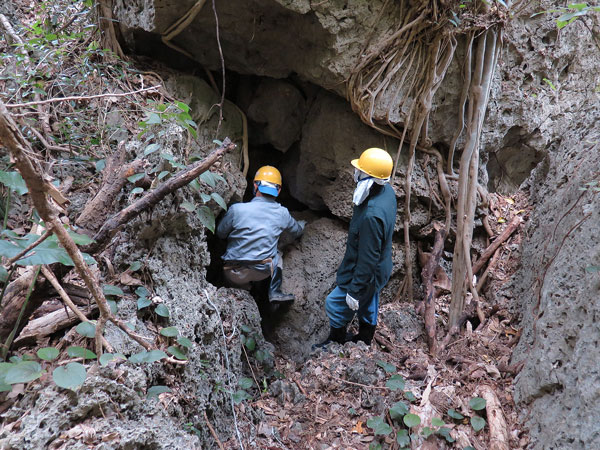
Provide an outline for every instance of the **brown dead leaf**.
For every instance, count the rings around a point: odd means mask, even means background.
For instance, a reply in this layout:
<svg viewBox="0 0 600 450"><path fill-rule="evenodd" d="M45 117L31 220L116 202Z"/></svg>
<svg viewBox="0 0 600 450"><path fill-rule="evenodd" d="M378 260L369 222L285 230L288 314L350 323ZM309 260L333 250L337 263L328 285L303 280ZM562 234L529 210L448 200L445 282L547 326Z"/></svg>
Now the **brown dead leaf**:
<svg viewBox="0 0 600 450"><path fill-rule="evenodd" d="M109 432L111 433L106 433L101 437L102 442L107 442L115 440L120 438L120 434L117 432Z"/></svg>
<svg viewBox="0 0 600 450"><path fill-rule="evenodd" d="M120 277L120 283L125 285L132 286L140 286L144 283L140 280L131 276L128 272L123 272Z"/></svg>
<svg viewBox="0 0 600 450"><path fill-rule="evenodd" d="M363 427L363 423L362 421L358 421L351 431L352 433L363 434L365 433L365 431Z"/></svg>

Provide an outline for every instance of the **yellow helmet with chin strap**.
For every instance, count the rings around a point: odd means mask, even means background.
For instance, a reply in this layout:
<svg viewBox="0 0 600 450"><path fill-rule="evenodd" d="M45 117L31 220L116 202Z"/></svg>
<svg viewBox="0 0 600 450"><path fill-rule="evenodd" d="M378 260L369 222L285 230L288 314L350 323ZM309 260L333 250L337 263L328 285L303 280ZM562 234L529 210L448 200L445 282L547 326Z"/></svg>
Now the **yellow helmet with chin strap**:
<svg viewBox="0 0 600 450"><path fill-rule="evenodd" d="M393 161L390 155L385 150L378 148L369 148L363 152L359 158L351 161L351 164L356 168L375 178L382 179L386 179L390 177L393 169Z"/></svg>
<svg viewBox="0 0 600 450"><path fill-rule="evenodd" d="M282 184L282 178L279 170L272 166L264 166L259 168L255 175L254 180L256 184L258 181L258 190L262 193L270 195L277 197L279 193L279 190ZM273 185L277 185L277 187L271 186Z"/></svg>

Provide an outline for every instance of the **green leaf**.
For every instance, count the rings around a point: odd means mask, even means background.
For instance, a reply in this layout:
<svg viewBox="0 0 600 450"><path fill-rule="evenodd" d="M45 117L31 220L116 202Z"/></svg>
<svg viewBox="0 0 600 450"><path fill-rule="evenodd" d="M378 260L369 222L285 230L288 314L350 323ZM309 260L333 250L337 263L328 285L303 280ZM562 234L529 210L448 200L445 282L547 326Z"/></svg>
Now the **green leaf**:
<svg viewBox="0 0 600 450"><path fill-rule="evenodd" d="M138 286L140 287L136 288L135 293L136 294L141 297L148 297L150 293L144 286Z"/></svg>
<svg viewBox="0 0 600 450"><path fill-rule="evenodd" d="M81 335L88 338L93 338L95 337L96 325L90 322L82 322L76 327L76 331Z"/></svg>
<svg viewBox="0 0 600 450"><path fill-rule="evenodd" d="M453 409L449 409L448 411L448 415L452 418L455 419L460 420L464 419L464 416L458 412Z"/></svg>
<svg viewBox="0 0 600 450"><path fill-rule="evenodd" d="M253 330L248 325L244 324L243 323L240 327L241 331L244 333L248 334L252 332Z"/></svg>
<svg viewBox="0 0 600 450"><path fill-rule="evenodd" d="M83 384L86 378L87 374L85 367L81 364L76 362L72 362L64 366L58 367L53 371L52 376L55 383L60 387L67 389L74 390Z"/></svg>
<svg viewBox="0 0 600 450"><path fill-rule="evenodd" d="M437 434L445 438L447 442L452 443L456 440L450 435L450 429L443 427L437 431Z"/></svg>
<svg viewBox="0 0 600 450"><path fill-rule="evenodd" d="M111 361L116 359L120 359L125 360L127 359L123 354L119 353L114 354L112 353L105 353L100 356L99 361L101 366L105 366Z"/></svg>
<svg viewBox="0 0 600 450"><path fill-rule="evenodd" d="M408 430L402 429L397 432L396 440L400 447L408 447L410 444L410 438L408 434Z"/></svg>
<svg viewBox="0 0 600 450"><path fill-rule="evenodd" d="M176 104L179 109L187 113L192 109L186 104L182 102L178 101L177 100Z"/></svg>
<svg viewBox="0 0 600 450"><path fill-rule="evenodd" d="M168 309L165 305L161 303L156 307L155 312L157 314L160 316L165 317L170 317L170 313Z"/></svg>
<svg viewBox="0 0 600 450"><path fill-rule="evenodd" d="M119 287L111 285L106 284L104 285L103 286L103 291L104 295L111 296L117 296L121 297L125 295L124 293Z"/></svg>
<svg viewBox="0 0 600 450"><path fill-rule="evenodd" d="M95 242L95 240L88 236L84 234L80 234L75 232L71 230L67 230L69 235L77 245L81 245L83 246L88 245Z"/></svg>
<svg viewBox="0 0 600 450"><path fill-rule="evenodd" d="M387 387L393 391L400 390L404 389L405 383L405 382L404 378L400 375L396 374L391 377L386 383L386 387Z"/></svg>
<svg viewBox="0 0 600 450"><path fill-rule="evenodd" d="M211 196L215 201L222 209L226 211L227 209L227 205L223 198L217 193L212 192Z"/></svg>
<svg viewBox="0 0 600 450"><path fill-rule="evenodd" d="M143 172L141 173L135 174L131 176L127 177L127 180L133 183L142 179L146 176L145 172Z"/></svg>
<svg viewBox="0 0 600 450"><path fill-rule="evenodd" d="M23 195L27 193L28 189L24 180L18 171L14 171L8 172L4 171L0 171L0 182L19 195Z"/></svg>
<svg viewBox="0 0 600 450"><path fill-rule="evenodd" d="M214 233L215 229L215 219L214 215L210 209L206 206L201 206L195 211L200 219L201 223L209 230Z"/></svg>
<svg viewBox="0 0 600 450"><path fill-rule="evenodd" d="M65 265L72 266L74 265L73 261L64 249L53 238L49 238L38 245L25 257L17 261L17 264L22 265L48 265L58 262ZM36 235L27 235L26 239L22 239L18 241L18 245L23 249L37 240L40 237ZM88 255L84 253L84 259L89 264L96 264L95 260Z"/></svg>
<svg viewBox="0 0 600 450"><path fill-rule="evenodd" d="M89 350L82 347L76 346L71 346L67 348L67 354L72 357L75 358L92 359L96 358L96 354L93 352Z"/></svg>
<svg viewBox="0 0 600 450"><path fill-rule="evenodd" d="M168 171L161 171L158 176L158 180L162 180L164 178L168 175L169 175L170 172Z"/></svg>
<svg viewBox="0 0 600 450"><path fill-rule="evenodd" d="M159 124L162 122L161 117L156 113L151 113L148 117L144 122L148 125Z"/></svg>
<svg viewBox="0 0 600 450"><path fill-rule="evenodd" d="M193 344L191 340L185 337L180 337L177 339L177 343L181 345L182 347L187 348L187 349L192 348Z"/></svg>
<svg viewBox="0 0 600 450"><path fill-rule="evenodd" d="M143 154L146 156L160 149L160 145L155 143L148 145L145 149Z"/></svg>
<svg viewBox="0 0 600 450"><path fill-rule="evenodd" d="M166 353L160 350L156 350L146 351L145 350L138 353L134 354L129 357L129 361L133 363L152 363L160 360L167 357Z"/></svg>
<svg viewBox="0 0 600 450"><path fill-rule="evenodd" d="M170 162L174 162L175 161L175 157L171 153L166 153L164 152L159 154L159 156L163 159Z"/></svg>
<svg viewBox="0 0 600 450"><path fill-rule="evenodd" d="M404 416L403 421L406 426L410 428L418 426L421 422L421 420L419 416L414 414L408 414Z"/></svg>
<svg viewBox="0 0 600 450"><path fill-rule="evenodd" d="M216 187L216 179L213 173L209 171L204 171L199 177L202 181L208 184L212 188Z"/></svg>
<svg viewBox="0 0 600 450"><path fill-rule="evenodd" d="M187 356L179 347L175 346L169 346L167 349L168 352L172 354L175 358L182 360L187 360L188 358Z"/></svg>
<svg viewBox="0 0 600 450"><path fill-rule="evenodd" d="M585 269L586 272L594 273L595 272L599 272L600 270L600 266L587 266Z"/></svg>
<svg viewBox="0 0 600 450"><path fill-rule="evenodd" d="M405 415L409 413L409 406L405 403L401 401L400 401L393 404L389 411L391 419L399 420Z"/></svg>
<svg viewBox="0 0 600 450"><path fill-rule="evenodd" d="M105 169L106 163L105 159L101 159L97 161L96 161L94 165L97 173L103 172L101 171Z"/></svg>
<svg viewBox="0 0 600 450"><path fill-rule="evenodd" d="M152 304L152 301L149 299L145 297L139 297L137 301L137 309L140 310L147 307Z"/></svg>
<svg viewBox="0 0 600 450"><path fill-rule="evenodd" d="M548 79L547 78L543 78L543 80L554 92L556 89L556 88L554 84Z"/></svg>
<svg viewBox="0 0 600 450"><path fill-rule="evenodd" d="M144 189L140 187L135 187L137 188L132 189L131 193L134 194L136 194L144 192Z"/></svg>
<svg viewBox="0 0 600 450"><path fill-rule="evenodd" d="M484 418L478 416L474 416L470 418L470 422L474 430L477 432L481 430L485 427L486 423L485 419Z"/></svg>
<svg viewBox="0 0 600 450"><path fill-rule="evenodd" d="M248 400L252 398L245 390L239 390L232 394L232 398L235 404L238 404L245 400Z"/></svg>
<svg viewBox="0 0 600 450"><path fill-rule="evenodd" d="M441 427L445 426L445 422L441 419L436 417L433 417L431 421L432 426Z"/></svg>
<svg viewBox="0 0 600 450"><path fill-rule="evenodd" d="M256 346L256 342L254 338L252 337L250 337L245 340L245 345L248 350L252 351L254 350Z"/></svg>
<svg viewBox="0 0 600 450"><path fill-rule="evenodd" d="M6 371L3 382L10 385L20 383L26 383L34 380L38 378L42 375L43 371L39 363L32 361L22 361L15 364Z"/></svg>
<svg viewBox="0 0 600 450"><path fill-rule="evenodd" d="M109 306L111 313L116 314L118 310L118 309L116 301L113 300L109 298L108 300L107 298L107 303Z"/></svg>
<svg viewBox="0 0 600 450"><path fill-rule="evenodd" d="M249 389L254 385L254 381L250 378L246 378L246 377L238 380L238 386L242 389Z"/></svg>
<svg viewBox="0 0 600 450"><path fill-rule="evenodd" d="M0 382L0 392L8 392L12 391L12 386L4 383Z"/></svg>
<svg viewBox="0 0 600 450"><path fill-rule="evenodd" d="M473 410L477 411L482 410L486 408L486 400L482 398L478 397L474 397L469 401L469 405Z"/></svg>
<svg viewBox="0 0 600 450"><path fill-rule="evenodd" d="M13 244L6 240L2 239L0 239L0 256L2 256L10 259L14 257L19 254L22 250L20 247Z"/></svg>
<svg viewBox="0 0 600 450"><path fill-rule="evenodd" d="M392 373L396 372L397 369L395 365L383 361L379 361L378 360L377 365L383 368L386 373Z"/></svg>
<svg viewBox="0 0 600 450"><path fill-rule="evenodd" d="M142 263L139 261L135 261L129 266L129 270L132 272L135 272L139 270L142 266Z"/></svg>
<svg viewBox="0 0 600 450"><path fill-rule="evenodd" d="M156 397L160 394L164 393L171 392L170 388L166 386L156 385L158 386L153 386L148 389L146 397L147 399L151 399Z"/></svg>
<svg viewBox="0 0 600 450"><path fill-rule="evenodd" d="M186 201L185 201L181 203L181 207L185 210L189 212L193 212L196 208L196 205L193 203Z"/></svg>
<svg viewBox="0 0 600 450"><path fill-rule="evenodd" d="M5 284L8 278L8 271L2 266L0 266L0 282Z"/></svg>
<svg viewBox="0 0 600 450"><path fill-rule="evenodd" d="M393 430L391 426L385 422L384 418L379 416L378 416L367 419L367 426L374 430L374 435L386 435L390 434Z"/></svg>
<svg viewBox="0 0 600 450"><path fill-rule="evenodd" d="M166 327L168 328L163 328L160 330L160 334L167 337L174 337L178 336L179 333L176 327Z"/></svg>
<svg viewBox="0 0 600 450"><path fill-rule="evenodd" d="M423 427L422 431L421 432L424 438L426 439L434 433L434 431L432 428L428 427Z"/></svg>
<svg viewBox="0 0 600 450"><path fill-rule="evenodd" d="M39 358L43 360L50 361L52 361L57 358L59 354L59 350L53 347L43 347L45 348L40 348L36 353Z"/></svg>
<svg viewBox="0 0 600 450"><path fill-rule="evenodd" d="M203 203L206 203L211 200L212 197L209 195L205 193L200 193L201 198Z"/></svg>
<svg viewBox="0 0 600 450"><path fill-rule="evenodd" d="M416 400L416 398L414 394L410 391L405 391L404 394L405 398L409 401L411 402L415 402Z"/></svg>

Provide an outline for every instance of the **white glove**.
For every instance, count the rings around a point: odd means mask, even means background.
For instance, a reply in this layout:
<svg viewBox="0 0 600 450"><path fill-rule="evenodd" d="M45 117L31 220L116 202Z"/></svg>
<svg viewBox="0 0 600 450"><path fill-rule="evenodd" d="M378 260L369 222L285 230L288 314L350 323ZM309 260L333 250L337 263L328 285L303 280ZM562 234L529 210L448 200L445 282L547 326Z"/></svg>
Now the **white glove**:
<svg viewBox="0 0 600 450"><path fill-rule="evenodd" d="M359 304L358 300L354 299L350 294L347 294L346 297L346 302L348 306L351 310L356 311L359 309Z"/></svg>
<svg viewBox="0 0 600 450"><path fill-rule="evenodd" d="M306 220L299 220L297 221L299 225L300 225L303 230L304 230L307 223Z"/></svg>

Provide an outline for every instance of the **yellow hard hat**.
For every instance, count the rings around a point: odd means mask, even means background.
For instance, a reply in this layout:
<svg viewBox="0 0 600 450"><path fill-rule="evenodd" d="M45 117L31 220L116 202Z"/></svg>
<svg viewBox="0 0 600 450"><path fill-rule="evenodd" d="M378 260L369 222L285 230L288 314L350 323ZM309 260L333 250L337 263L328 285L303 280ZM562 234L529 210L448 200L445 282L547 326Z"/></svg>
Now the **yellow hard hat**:
<svg viewBox="0 0 600 450"><path fill-rule="evenodd" d="M390 155L385 150L378 148L369 148L362 153L359 159L352 160L351 163L354 167L368 174L369 175L379 179L385 179L390 177L393 167L393 161Z"/></svg>
<svg viewBox="0 0 600 450"><path fill-rule="evenodd" d="M261 193L271 195L277 197L282 183L282 179L279 170L274 167L270 166L264 166L259 168L255 175L254 180L255 183L258 182L258 189ZM266 182L272 184L271 186L260 182ZM277 187L273 187L272 185L277 185Z"/></svg>

